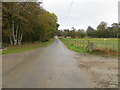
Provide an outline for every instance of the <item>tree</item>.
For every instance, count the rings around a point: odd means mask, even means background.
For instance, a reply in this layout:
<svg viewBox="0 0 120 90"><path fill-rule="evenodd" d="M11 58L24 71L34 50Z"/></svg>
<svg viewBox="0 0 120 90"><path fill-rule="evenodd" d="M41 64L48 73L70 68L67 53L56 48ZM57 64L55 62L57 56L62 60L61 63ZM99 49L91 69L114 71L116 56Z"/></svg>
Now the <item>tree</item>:
<svg viewBox="0 0 120 90"><path fill-rule="evenodd" d="M93 32L94 30L90 25L87 29L86 33L89 37L93 37Z"/></svg>
<svg viewBox="0 0 120 90"><path fill-rule="evenodd" d="M78 30L79 34L80 39L81 38L85 38L86 34L85 30L81 29Z"/></svg>
<svg viewBox="0 0 120 90"><path fill-rule="evenodd" d="M102 38L103 37L104 39L105 35L105 31L107 28L107 23L106 22L102 22L98 25L97 29L99 34L98 33L98 37Z"/></svg>
<svg viewBox="0 0 120 90"><path fill-rule="evenodd" d="M113 26L111 27L114 39L116 36L118 39L119 35L119 28L120 28L118 23L114 23L110 26Z"/></svg>
<svg viewBox="0 0 120 90"><path fill-rule="evenodd" d="M41 3L37 2L4 2L3 5L3 11L2 9L3 15L3 26L2 24L3 32L3 43L11 43L11 45L21 45L22 40L24 42L44 41L46 41L53 37L57 32L57 31L59 24L57 22L57 16L53 13L51 13L47 11L40 6Z"/></svg>

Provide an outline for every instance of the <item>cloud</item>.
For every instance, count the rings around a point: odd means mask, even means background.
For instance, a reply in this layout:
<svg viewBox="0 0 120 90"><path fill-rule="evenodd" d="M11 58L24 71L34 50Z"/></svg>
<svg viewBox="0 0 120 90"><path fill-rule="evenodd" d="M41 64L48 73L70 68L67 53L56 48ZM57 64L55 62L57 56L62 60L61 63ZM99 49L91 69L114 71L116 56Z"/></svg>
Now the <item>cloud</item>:
<svg viewBox="0 0 120 90"><path fill-rule="evenodd" d="M51 12L54 12L58 17L59 22L60 26L60 29L67 28L71 28L73 26L77 28L79 28L88 29L86 28L90 25L95 28L96 28L98 24L102 21L106 21L110 27L111 23L118 22L118 1L120 0L73 0L74 2L71 9L70 13L67 15L69 9L71 4L72 0L45 0L44 3L44 8Z"/></svg>

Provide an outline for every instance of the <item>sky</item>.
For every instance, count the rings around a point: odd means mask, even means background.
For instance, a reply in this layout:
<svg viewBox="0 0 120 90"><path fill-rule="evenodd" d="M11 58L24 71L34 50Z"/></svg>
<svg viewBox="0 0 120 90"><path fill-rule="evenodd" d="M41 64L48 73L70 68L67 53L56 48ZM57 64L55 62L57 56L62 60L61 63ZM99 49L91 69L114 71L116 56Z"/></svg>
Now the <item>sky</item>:
<svg viewBox="0 0 120 90"><path fill-rule="evenodd" d="M61 30L64 29L71 29L71 27L75 27L77 29L82 29L86 30L88 26L92 26L95 30L96 28L100 23L100 22L104 21L108 23L108 26L111 26L112 23L117 23L118 21L118 4L119 0L43 0L43 6L44 8L52 13L54 13L56 14L58 18L58 22L60 25L59 29Z"/></svg>

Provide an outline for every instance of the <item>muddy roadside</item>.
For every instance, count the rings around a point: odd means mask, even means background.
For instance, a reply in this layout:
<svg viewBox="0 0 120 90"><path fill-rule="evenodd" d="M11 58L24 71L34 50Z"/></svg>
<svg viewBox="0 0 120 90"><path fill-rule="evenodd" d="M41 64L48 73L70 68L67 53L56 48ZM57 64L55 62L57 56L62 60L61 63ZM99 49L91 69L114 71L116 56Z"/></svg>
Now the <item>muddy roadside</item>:
<svg viewBox="0 0 120 90"><path fill-rule="evenodd" d="M79 66L79 68L83 70L89 75L90 79L93 83L95 88L117 88L118 86L118 58L116 57L105 57L92 55L86 54L76 54L75 58L76 58L78 66Z"/></svg>

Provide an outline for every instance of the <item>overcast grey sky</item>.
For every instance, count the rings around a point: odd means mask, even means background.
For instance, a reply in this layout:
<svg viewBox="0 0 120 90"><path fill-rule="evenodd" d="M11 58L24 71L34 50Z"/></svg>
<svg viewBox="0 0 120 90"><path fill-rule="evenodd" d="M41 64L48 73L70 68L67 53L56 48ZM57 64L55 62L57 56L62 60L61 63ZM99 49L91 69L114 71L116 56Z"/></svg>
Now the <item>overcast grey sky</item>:
<svg viewBox="0 0 120 90"><path fill-rule="evenodd" d="M101 21L104 21L108 23L108 27L109 26L113 23L118 22L118 2L119 0L47 0L43 0L44 6L45 9L56 14L58 17L58 22L60 25L59 29L68 29L66 28L71 29L69 28L74 27L78 29L84 29L86 30L89 25L96 29L96 28ZM67 14L70 8L71 4L72 1L73 1L73 3L70 11L68 15L67 17Z"/></svg>

